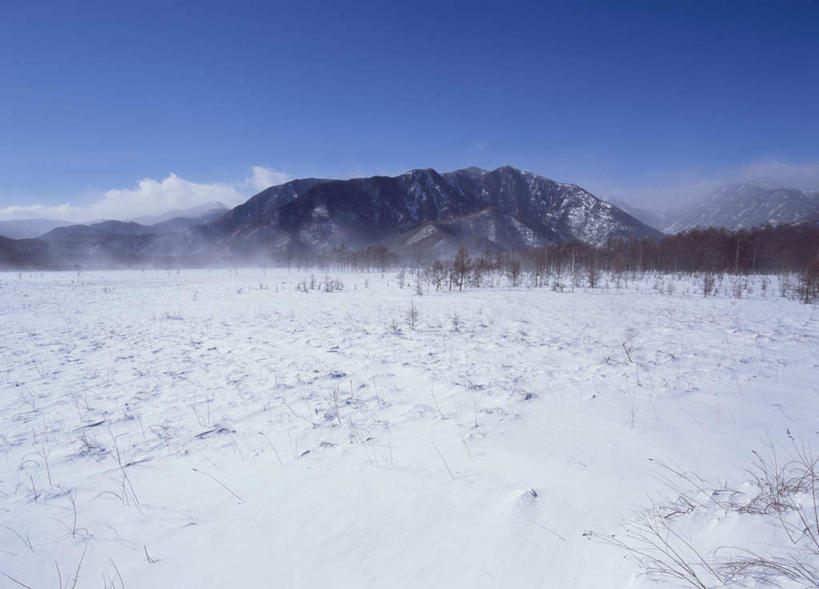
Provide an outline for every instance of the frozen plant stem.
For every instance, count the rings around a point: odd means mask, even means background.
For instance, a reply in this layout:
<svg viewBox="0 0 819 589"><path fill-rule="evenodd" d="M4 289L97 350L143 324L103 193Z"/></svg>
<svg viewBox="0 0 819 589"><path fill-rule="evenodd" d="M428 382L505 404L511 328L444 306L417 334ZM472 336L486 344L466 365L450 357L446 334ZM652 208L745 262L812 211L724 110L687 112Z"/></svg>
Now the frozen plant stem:
<svg viewBox="0 0 819 589"><path fill-rule="evenodd" d="M17 585L28 589L32 589L30 586L25 584L5 573L0 572L3 576L7 578L13 582Z"/></svg>
<svg viewBox="0 0 819 589"><path fill-rule="evenodd" d="M85 546L76 570L72 586L72 589L75 589L79 578L80 570L82 566L87 549L88 545L86 544Z"/></svg>
<svg viewBox="0 0 819 589"><path fill-rule="evenodd" d="M18 538L28 547L31 552L34 552L34 548L32 543L28 535L24 537L18 532L14 529L6 525L0 524L4 528L8 530L14 534Z"/></svg>
<svg viewBox="0 0 819 589"><path fill-rule="evenodd" d="M40 450L40 454L43 459L45 465L48 481L49 483L49 487L52 487L53 485L49 462L48 461L48 451L46 447L42 446Z"/></svg>
<svg viewBox="0 0 819 589"><path fill-rule="evenodd" d="M435 443L431 443L436 452L439 456L448 473L452 480L456 480L456 477L446 461L444 457L440 451Z"/></svg>
<svg viewBox="0 0 819 589"><path fill-rule="evenodd" d="M158 562L158 559L153 558L149 556L149 554L147 550L147 545L143 545L144 551L144 553L146 557L146 561L150 564L152 564Z"/></svg>
<svg viewBox="0 0 819 589"><path fill-rule="evenodd" d="M117 566L113 559L109 558L110 561L116 573L122 588L123 589L125 588L125 585L123 579Z"/></svg>
<svg viewBox="0 0 819 589"><path fill-rule="evenodd" d="M236 497L239 503L244 503L244 500L237 494L211 474L200 470L196 468L192 468L193 472L198 472L210 478L216 482L235 497Z"/></svg>

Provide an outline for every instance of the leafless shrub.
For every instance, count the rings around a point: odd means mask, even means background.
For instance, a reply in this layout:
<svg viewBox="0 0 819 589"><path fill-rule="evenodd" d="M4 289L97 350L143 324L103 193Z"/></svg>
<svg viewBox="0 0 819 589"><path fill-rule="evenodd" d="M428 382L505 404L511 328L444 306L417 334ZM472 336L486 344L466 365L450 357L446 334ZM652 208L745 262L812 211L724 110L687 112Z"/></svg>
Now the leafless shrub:
<svg viewBox="0 0 819 589"><path fill-rule="evenodd" d="M703 589L726 586L748 586L763 583L775 585L784 578L819 588L819 497L817 493L819 459L807 447L799 447L794 443L790 458L781 461L772 445L765 455L754 451L754 462L747 472L756 494L748 500L739 500L742 493L724 487L715 487L694 474L666 468L673 476L668 482L678 495L674 501L662 504L655 503L638 514L620 535L602 535L589 532L585 536L595 536L625 551L637 561L648 574L677 580L688 586ZM783 546L765 545L764 553L745 546L722 546L708 551L679 531L678 521L699 509L708 509L714 507L740 514L771 518L772 523L788 537Z"/></svg>
<svg viewBox="0 0 819 589"><path fill-rule="evenodd" d="M649 575L674 579L682 582L686 585L700 589L710 589L712 581L723 584L724 580L703 555L684 537L673 528L673 519L664 515L664 508L654 504L651 508L638 515L636 519L625 531L620 538L616 535L598 536L604 541L625 551L637 561Z"/></svg>
<svg viewBox="0 0 819 589"><path fill-rule="evenodd" d="M388 327L389 327L390 332L394 335L401 335L402 331L397 321L393 318L394 319L391 319Z"/></svg>
<svg viewBox="0 0 819 589"><path fill-rule="evenodd" d="M419 317L419 313L418 309L414 303L412 300L406 314L406 320L407 324L410 329L415 330L418 322Z"/></svg>
<svg viewBox="0 0 819 589"><path fill-rule="evenodd" d="M784 461L780 460L774 448L770 446L766 456L754 451L755 461L751 469L747 471L759 493L742 511L751 513L776 516L791 542L795 545L806 544L814 557L819 558L819 497L817 493L819 478L817 471L819 460L807 447L798 447L794 444L793 457Z"/></svg>
<svg viewBox="0 0 819 589"><path fill-rule="evenodd" d="M341 280L330 278L329 276L325 276L322 288L325 292L330 293L342 291L344 287L343 283Z"/></svg>
<svg viewBox="0 0 819 589"><path fill-rule="evenodd" d="M451 319L452 330L456 332L459 332L461 328L461 320L457 312L453 312Z"/></svg>

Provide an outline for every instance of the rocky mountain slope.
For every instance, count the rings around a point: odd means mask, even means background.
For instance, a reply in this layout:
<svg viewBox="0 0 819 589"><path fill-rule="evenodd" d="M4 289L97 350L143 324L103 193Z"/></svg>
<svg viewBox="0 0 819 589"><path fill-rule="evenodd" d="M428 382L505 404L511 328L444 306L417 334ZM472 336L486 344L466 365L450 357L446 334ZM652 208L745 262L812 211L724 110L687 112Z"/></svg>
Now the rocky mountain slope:
<svg viewBox="0 0 819 589"><path fill-rule="evenodd" d="M454 246L461 241L480 241L492 247L515 249L576 239L598 246L613 237L660 237L659 233L612 205L598 199L577 185L560 183L506 166L492 171L471 168L443 174L431 169L418 169L396 177L379 176L346 180L298 180L263 192L206 228L207 234L233 253L246 254L262 249L277 252L326 249L343 245L353 248L385 243L401 244L400 235L421 230L430 223L436 224L435 232L451 227L446 240ZM498 233L499 224L505 227Z"/></svg>

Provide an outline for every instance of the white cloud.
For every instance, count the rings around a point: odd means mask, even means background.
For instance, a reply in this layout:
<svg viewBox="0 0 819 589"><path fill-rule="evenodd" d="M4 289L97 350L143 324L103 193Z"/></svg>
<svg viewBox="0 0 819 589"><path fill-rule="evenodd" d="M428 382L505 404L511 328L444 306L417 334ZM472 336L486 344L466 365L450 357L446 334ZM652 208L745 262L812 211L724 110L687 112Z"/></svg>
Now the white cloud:
<svg viewBox="0 0 819 589"><path fill-rule="evenodd" d="M287 173L281 172L260 166L252 166L252 175L247 181L248 185L258 191L264 190L269 187L286 183L291 179Z"/></svg>
<svg viewBox="0 0 819 589"><path fill-rule="evenodd" d="M17 220L39 218L44 218L56 220L73 220L85 210L66 203L65 204L52 206L36 205L16 205L0 208L0 221L9 220Z"/></svg>
<svg viewBox="0 0 819 589"><path fill-rule="evenodd" d="M125 218L148 214L159 214L170 210L187 208L211 202L218 201L228 205L235 205L242 201L242 194L230 185L218 183L206 184L191 182L172 173L162 181L146 178L139 181L135 189L115 189L105 192L103 199L93 204L90 208L97 218Z"/></svg>
<svg viewBox="0 0 819 589"><path fill-rule="evenodd" d="M76 222L83 222L100 219L128 219L144 215L155 215L178 209L185 209L213 202L220 202L232 207L243 202L254 193L273 185L285 182L290 178L287 174L260 166L252 166L250 177L235 183L199 183L184 179L172 173L160 181L149 178L140 179L135 188L108 190L88 206L78 206L67 203L53 206L36 205L22 206L11 206L0 208L0 220L44 218Z"/></svg>

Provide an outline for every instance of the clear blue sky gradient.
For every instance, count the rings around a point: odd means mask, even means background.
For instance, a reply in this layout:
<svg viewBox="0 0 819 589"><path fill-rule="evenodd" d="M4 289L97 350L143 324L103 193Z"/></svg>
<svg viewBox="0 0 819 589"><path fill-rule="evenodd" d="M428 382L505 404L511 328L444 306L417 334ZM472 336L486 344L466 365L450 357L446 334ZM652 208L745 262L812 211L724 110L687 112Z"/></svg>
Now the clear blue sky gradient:
<svg viewBox="0 0 819 589"><path fill-rule="evenodd" d="M429 167L447 170L472 165L491 167L507 163L568 182L589 179L615 186L632 186L658 172L724 169L767 157L796 162L819 159L819 1L607 2L413 2L397 6L389 2L107 2L5 2L0 20L0 204L53 203L78 198L92 190L131 186L141 177L163 178L171 171L191 180L209 182L245 177L251 164L265 165L295 176L315 175L343 177Z"/></svg>

